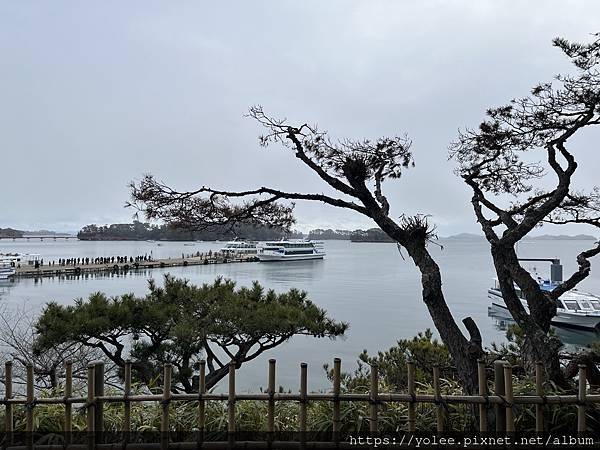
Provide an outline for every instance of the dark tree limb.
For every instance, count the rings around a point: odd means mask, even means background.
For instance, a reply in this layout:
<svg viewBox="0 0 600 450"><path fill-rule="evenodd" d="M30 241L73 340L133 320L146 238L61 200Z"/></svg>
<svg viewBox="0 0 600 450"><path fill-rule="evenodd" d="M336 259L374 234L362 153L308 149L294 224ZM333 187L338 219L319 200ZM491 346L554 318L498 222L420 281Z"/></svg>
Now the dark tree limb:
<svg viewBox="0 0 600 450"><path fill-rule="evenodd" d="M591 263L588 259L600 254L600 243L596 243L596 247L582 252L577 256L578 270L575 272L566 280L549 294L554 300L558 299L561 295L577 286L582 281L589 276L591 269Z"/></svg>

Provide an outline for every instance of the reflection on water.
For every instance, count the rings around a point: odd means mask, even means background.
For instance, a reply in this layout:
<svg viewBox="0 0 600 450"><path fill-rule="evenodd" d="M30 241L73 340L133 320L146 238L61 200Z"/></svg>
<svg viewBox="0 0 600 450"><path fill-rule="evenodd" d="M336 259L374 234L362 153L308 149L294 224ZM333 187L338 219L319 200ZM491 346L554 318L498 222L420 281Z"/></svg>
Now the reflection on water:
<svg viewBox="0 0 600 450"><path fill-rule="evenodd" d="M570 352L574 352L582 349L595 342L600 341L600 332L593 330L587 330L556 326L551 326L556 335L561 340L564 345L564 350ZM510 325L515 324L514 320L508 311L495 305L493 305L488 308L488 316L494 320L494 326L501 331L506 331Z"/></svg>
<svg viewBox="0 0 600 450"><path fill-rule="evenodd" d="M298 282L317 281L323 278L324 264L324 260L299 260L295 261L282 261L262 263L258 266L261 274L267 282L276 283L289 284L293 282Z"/></svg>
<svg viewBox="0 0 600 450"><path fill-rule="evenodd" d="M4 280L0 280L0 302L3 298L7 298L10 288L14 285L15 281L13 280L6 280L2 279Z"/></svg>

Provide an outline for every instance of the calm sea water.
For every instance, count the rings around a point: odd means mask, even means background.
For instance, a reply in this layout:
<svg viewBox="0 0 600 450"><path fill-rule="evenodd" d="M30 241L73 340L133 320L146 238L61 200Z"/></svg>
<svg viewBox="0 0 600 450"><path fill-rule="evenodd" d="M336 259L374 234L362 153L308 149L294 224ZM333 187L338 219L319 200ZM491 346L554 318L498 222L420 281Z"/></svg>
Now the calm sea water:
<svg viewBox="0 0 600 450"><path fill-rule="evenodd" d="M255 280L279 292L294 287L307 291L311 299L326 310L335 319L348 322L351 326L345 337L335 340L297 337L240 368L237 385L243 390L253 390L266 385L267 358L277 358L277 384L295 390L299 381L299 363L309 363L309 385L312 390L328 386L322 365L338 357L342 358L343 369L349 370L355 367L356 356L364 349L372 353L389 348L400 338L409 337L434 326L420 297L420 275L410 260L404 260L395 245L379 243L351 243L347 241L326 241L327 258L322 261L303 261L279 263L250 263L158 269L124 275L96 275L74 279L48 278L40 280L26 279L0 285L0 303L11 309L25 308L34 316L50 300L69 305L75 299L100 291L112 296L130 292L140 295L145 294L149 277L160 282L165 273L186 278L195 283L209 282L220 276L233 279L240 285L248 285ZM433 246L431 250L442 269L445 295L457 322L467 316L472 316L481 329L486 344L503 341L505 322L489 316L487 292L494 275L486 241L462 240L442 241L443 249ZM47 261L58 258L153 254L155 258L179 257L183 254L219 250L220 243L201 243L165 242L160 244L149 242L19 241L1 240L0 252L40 253ZM589 241L532 241L520 244L519 253L521 257L560 257L565 267L565 277L576 268L575 259L576 254L594 243ZM564 331L564 340L571 344L582 344L598 337L589 333L573 333ZM594 270L591 276L579 287L583 290L600 294L600 275ZM543 276L549 274L549 267L539 262L538 271Z"/></svg>

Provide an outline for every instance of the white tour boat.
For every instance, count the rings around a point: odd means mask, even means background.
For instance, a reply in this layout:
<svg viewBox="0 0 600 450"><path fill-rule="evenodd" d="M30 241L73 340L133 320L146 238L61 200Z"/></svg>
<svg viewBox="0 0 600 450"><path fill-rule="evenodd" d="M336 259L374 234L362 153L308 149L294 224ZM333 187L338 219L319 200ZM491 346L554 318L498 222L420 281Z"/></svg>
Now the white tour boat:
<svg viewBox="0 0 600 450"><path fill-rule="evenodd" d="M283 240L275 242L267 242L258 248L257 256L261 262L274 261L306 260L317 259L322 259L326 255L323 242L298 239L300 240Z"/></svg>
<svg viewBox="0 0 600 450"><path fill-rule="evenodd" d="M257 242L251 241L240 240L234 239L233 241L227 242L225 246L220 249L220 252L227 254L232 254L255 255L257 252Z"/></svg>
<svg viewBox="0 0 600 450"><path fill-rule="evenodd" d="M17 253L6 253L4 254L0 254L0 260L11 263L16 267L30 266L34 266L41 263L42 259L41 254Z"/></svg>
<svg viewBox="0 0 600 450"><path fill-rule="evenodd" d="M0 281L7 280L11 278L15 275L16 271L10 260L8 260L0 259Z"/></svg>
<svg viewBox="0 0 600 450"><path fill-rule="evenodd" d="M553 325L590 329L596 329L600 328L600 297L592 294L580 291L576 289L572 289L561 295L557 301L557 311L556 315L552 320ZM551 292L562 283L562 267L558 259L552 259L551 280L544 280L538 277L538 282L542 291ZM494 280L494 286L488 290L488 297L492 300L492 304L497 307L507 309L497 280ZM515 285L515 289L526 311L529 313L527 302L519 288ZM542 259L534 259L538 261Z"/></svg>
<svg viewBox="0 0 600 450"><path fill-rule="evenodd" d="M7 280L15 275L15 268L10 265L10 263L7 263L0 261L0 281L3 280Z"/></svg>

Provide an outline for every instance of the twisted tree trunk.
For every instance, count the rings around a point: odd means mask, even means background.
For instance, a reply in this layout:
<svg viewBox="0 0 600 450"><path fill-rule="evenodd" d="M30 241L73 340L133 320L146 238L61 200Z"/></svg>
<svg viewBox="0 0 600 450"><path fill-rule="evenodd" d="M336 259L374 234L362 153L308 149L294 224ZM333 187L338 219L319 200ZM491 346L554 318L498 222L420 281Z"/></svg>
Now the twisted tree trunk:
<svg viewBox="0 0 600 450"><path fill-rule="evenodd" d="M464 319L463 322L470 336L470 340L465 337L455 321L447 305L443 294L441 274L438 266L425 247L424 243L412 242L406 247L410 256L421 272L422 298L427 307L436 328L440 334L442 340L448 349L456 366L458 376L467 394L474 394L478 392L478 361L484 354L481 335L473 320L469 317Z"/></svg>
<svg viewBox="0 0 600 450"><path fill-rule="evenodd" d="M524 343L522 347L524 369L530 373L535 373L535 366L538 361L543 363L548 377L558 385L566 388L568 385L560 366L559 350L562 345L558 338L549 334L551 319L556 313L556 304L542 292L530 275L523 273L524 269L520 267L516 254L512 246L504 246L500 244L492 244L491 252L503 298L515 321L524 333ZM530 313L526 311L515 289L515 281L528 301Z"/></svg>

